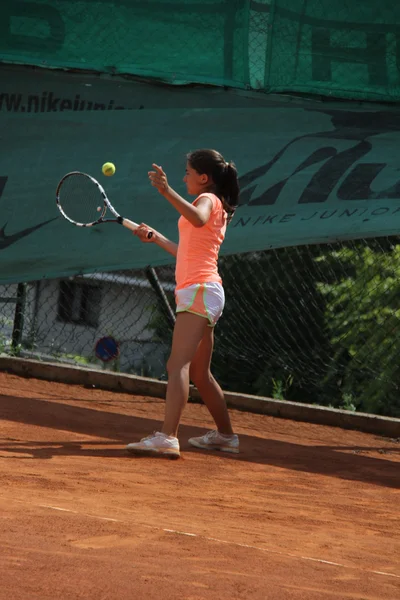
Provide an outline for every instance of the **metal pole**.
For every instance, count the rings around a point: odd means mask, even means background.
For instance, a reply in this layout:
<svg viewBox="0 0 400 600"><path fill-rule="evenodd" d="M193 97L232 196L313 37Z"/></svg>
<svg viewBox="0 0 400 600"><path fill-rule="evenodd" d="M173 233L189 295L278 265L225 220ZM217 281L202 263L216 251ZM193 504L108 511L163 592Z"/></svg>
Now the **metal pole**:
<svg viewBox="0 0 400 600"><path fill-rule="evenodd" d="M161 309L163 313L166 317L169 325L172 330L174 327L176 318L173 310L169 303L168 299L161 285L155 270L153 267L146 267L146 275L155 292L159 302Z"/></svg>

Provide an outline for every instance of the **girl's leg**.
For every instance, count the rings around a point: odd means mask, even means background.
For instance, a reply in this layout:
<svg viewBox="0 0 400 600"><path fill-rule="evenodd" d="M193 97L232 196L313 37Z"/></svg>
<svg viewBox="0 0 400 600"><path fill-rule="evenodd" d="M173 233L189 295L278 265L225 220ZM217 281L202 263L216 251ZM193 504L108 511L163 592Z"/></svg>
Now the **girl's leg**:
<svg viewBox="0 0 400 600"><path fill-rule="evenodd" d="M191 380L197 388L215 423L219 432L225 435L232 435L233 432L227 407L224 395L221 388L213 376L210 370L210 366L214 343L214 329L207 325L200 343L197 348L195 355L191 363L189 373Z"/></svg>
<svg viewBox="0 0 400 600"><path fill-rule="evenodd" d="M182 312L177 314L173 337L171 353L167 364L168 380L165 409L165 416L163 426L161 432L171 436L177 437L179 424L183 410L187 402L189 393L189 368L207 328L208 322L206 318L187 312Z"/></svg>

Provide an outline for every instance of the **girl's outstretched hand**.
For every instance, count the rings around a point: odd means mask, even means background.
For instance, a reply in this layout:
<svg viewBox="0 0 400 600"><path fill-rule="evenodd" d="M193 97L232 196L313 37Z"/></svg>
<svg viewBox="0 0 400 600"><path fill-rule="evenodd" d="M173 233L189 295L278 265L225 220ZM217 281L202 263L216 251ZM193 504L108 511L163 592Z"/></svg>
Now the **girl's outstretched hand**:
<svg viewBox="0 0 400 600"><path fill-rule="evenodd" d="M150 243L155 241L155 233L153 229L152 229L147 225L143 223L141 223L134 233L134 235L138 237L141 241L146 243ZM148 234L151 232L152 234L153 235L149 238Z"/></svg>
<svg viewBox="0 0 400 600"><path fill-rule="evenodd" d="M148 175L151 183L155 187L156 187L160 194L164 195L168 192L169 188L167 177L161 166L153 164L154 171L149 171Z"/></svg>

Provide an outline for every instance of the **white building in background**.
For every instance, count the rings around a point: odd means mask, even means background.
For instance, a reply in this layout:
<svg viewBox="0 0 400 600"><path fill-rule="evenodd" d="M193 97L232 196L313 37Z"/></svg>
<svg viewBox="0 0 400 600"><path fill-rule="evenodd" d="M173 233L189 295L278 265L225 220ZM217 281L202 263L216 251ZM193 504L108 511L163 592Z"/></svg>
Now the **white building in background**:
<svg viewBox="0 0 400 600"><path fill-rule="evenodd" d="M119 342L120 355L117 361L111 361L104 366L108 369L157 377L165 375L165 366L169 345L158 340L155 331L156 320L168 332L169 325L160 308L159 300L147 278L123 273L98 273L68 279L44 280L26 284L26 296L24 312L22 355L52 360L82 363L98 368L104 365L95 357L95 344L103 336L112 336ZM16 296L17 289L16 285L0 286L0 352L10 349L16 304L2 302L1 298L11 298ZM174 284L170 281L162 284L164 292L173 292Z"/></svg>

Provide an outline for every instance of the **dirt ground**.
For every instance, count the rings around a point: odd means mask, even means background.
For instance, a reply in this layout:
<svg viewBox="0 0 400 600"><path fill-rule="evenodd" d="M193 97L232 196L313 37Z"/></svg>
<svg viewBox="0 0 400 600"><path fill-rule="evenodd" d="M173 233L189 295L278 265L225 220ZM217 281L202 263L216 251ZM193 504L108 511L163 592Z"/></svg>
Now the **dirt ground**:
<svg viewBox="0 0 400 600"><path fill-rule="evenodd" d="M164 411L162 400L0 374L0 600L140 600L144 599L193 600L257 599L262 600L398 600L400 596L400 440L246 413L232 410L233 423L242 443L240 455L203 452L190 447L186 439L204 432L212 424L204 405L188 404L180 431L182 459L176 461L128 456L123 447L158 428Z"/></svg>

